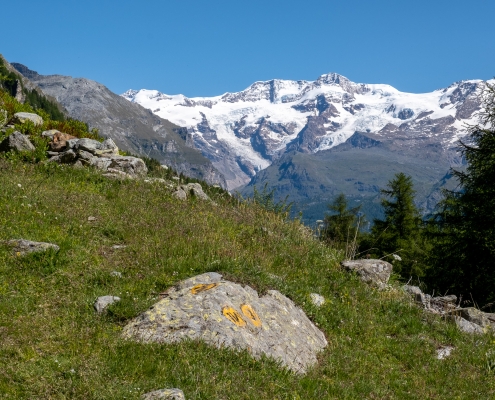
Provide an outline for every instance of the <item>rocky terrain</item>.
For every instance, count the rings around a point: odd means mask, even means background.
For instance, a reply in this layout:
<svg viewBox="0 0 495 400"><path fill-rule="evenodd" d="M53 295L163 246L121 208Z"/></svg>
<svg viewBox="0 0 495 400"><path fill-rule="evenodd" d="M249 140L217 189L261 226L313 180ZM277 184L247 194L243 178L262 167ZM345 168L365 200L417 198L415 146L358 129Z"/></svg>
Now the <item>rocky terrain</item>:
<svg viewBox="0 0 495 400"><path fill-rule="evenodd" d="M188 146L184 130L178 126L153 114L137 104L131 104L112 92L102 84L83 78L75 78L59 75L43 76L21 64L12 62L12 66L28 80L39 87L43 92L57 100L64 107L70 117L86 122L90 128L97 128L102 136L113 139L120 148L135 154L154 158L188 176L204 180L212 184L226 185L223 177L200 152Z"/></svg>

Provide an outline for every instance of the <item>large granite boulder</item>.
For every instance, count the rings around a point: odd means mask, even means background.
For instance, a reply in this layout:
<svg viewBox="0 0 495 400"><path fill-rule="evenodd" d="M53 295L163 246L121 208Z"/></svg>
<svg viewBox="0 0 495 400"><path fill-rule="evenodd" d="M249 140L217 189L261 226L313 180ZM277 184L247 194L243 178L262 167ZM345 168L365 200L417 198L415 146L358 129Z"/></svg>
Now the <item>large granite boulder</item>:
<svg viewBox="0 0 495 400"><path fill-rule="evenodd" d="M30 121L35 125L42 125L43 123L43 118L37 114L25 112L19 112L14 114L14 120L15 122L24 123L28 121Z"/></svg>
<svg viewBox="0 0 495 400"><path fill-rule="evenodd" d="M275 290L270 290L261 298L254 289L224 280L218 273L206 273L181 282L164 293L164 298L125 326L123 332L124 338L145 342L172 343L187 339L200 340L217 347L227 347L239 350L247 350L256 358L266 355L273 358L294 372L303 373L311 366L317 363L317 354L325 348L327 343L324 335L292 301Z"/></svg>
<svg viewBox="0 0 495 400"><path fill-rule="evenodd" d="M59 246L51 243L42 242L38 242L22 239L15 239L11 240L5 241L3 243L12 248L13 251L18 255L25 255L29 253L36 252L43 252L51 249L55 251L59 251Z"/></svg>
<svg viewBox="0 0 495 400"><path fill-rule="evenodd" d="M28 137L17 131L15 131L3 140L0 144L0 152L19 151L34 151L35 147L30 141Z"/></svg>
<svg viewBox="0 0 495 400"><path fill-rule="evenodd" d="M375 259L361 259L359 260L346 260L341 263L342 267L349 271L354 271L359 275L364 282L376 285L376 286L381 287L386 285L392 272L393 265L383 260Z"/></svg>

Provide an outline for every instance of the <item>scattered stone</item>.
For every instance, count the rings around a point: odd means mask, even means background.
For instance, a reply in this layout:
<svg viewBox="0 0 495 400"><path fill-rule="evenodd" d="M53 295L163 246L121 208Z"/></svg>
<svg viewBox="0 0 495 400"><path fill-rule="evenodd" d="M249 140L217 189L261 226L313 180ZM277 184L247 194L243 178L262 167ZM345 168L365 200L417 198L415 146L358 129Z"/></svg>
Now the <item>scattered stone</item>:
<svg viewBox="0 0 495 400"><path fill-rule="evenodd" d="M460 308L449 312L449 315L460 317L483 328L489 326L490 326L490 322L485 313L473 307L469 307L467 308Z"/></svg>
<svg viewBox="0 0 495 400"><path fill-rule="evenodd" d="M115 249L122 249L127 247L127 245L113 245L112 248Z"/></svg>
<svg viewBox="0 0 495 400"><path fill-rule="evenodd" d="M451 318L453 318L458 328L463 332L473 334L480 334L484 333L483 329L482 327L463 318L458 316L454 316Z"/></svg>
<svg viewBox="0 0 495 400"><path fill-rule="evenodd" d="M96 221L97 219L97 218L93 216L89 216L87 220L90 222Z"/></svg>
<svg viewBox="0 0 495 400"><path fill-rule="evenodd" d="M180 200L185 200L187 199L187 195L185 191L181 189L179 189L173 193L172 192L172 196Z"/></svg>
<svg viewBox="0 0 495 400"><path fill-rule="evenodd" d="M210 199L204 192L200 184L198 183L190 183L185 185L181 185L180 187L186 194L190 194L202 200L207 200L209 201Z"/></svg>
<svg viewBox="0 0 495 400"><path fill-rule="evenodd" d="M452 351L454 350L454 347L450 346L447 346L437 349L437 359L441 360L446 358L450 356Z"/></svg>
<svg viewBox="0 0 495 400"><path fill-rule="evenodd" d="M66 152L60 153L58 157L61 163L70 164L76 161L77 157L76 153L72 150L67 150Z"/></svg>
<svg viewBox="0 0 495 400"><path fill-rule="evenodd" d="M423 303L425 298L423 293L419 287L415 286L407 285L403 285L403 290L407 293L411 294L415 300L419 303Z"/></svg>
<svg viewBox="0 0 495 400"><path fill-rule="evenodd" d="M432 301L444 303L449 304L455 304L457 300L457 296L453 295L446 295L448 296L434 297L431 299Z"/></svg>
<svg viewBox="0 0 495 400"><path fill-rule="evenodd" d="M310 295L311 301L315 306L320 307L325 303L325 299L324 297L320 295L315 293L311 293Z"/></svg>
<svg viewBox="0 0 495 400"><path fill-rule="evenodd" d="M35 147L30 141L28 137L17 131L15 131L10 135L3 140L0 144L0 152L19 151L34 151Z"/></svg>
<svg viewBox="0 0 495 400"><path fill-rule="evenodd" d="M30 121L35 125L42 125L43 121L42 117L36 114L32 113L23 112L19 112L14 114L14 120L22 124L28 121Z"/></svg>
<svg viewBox="0 0 495 400"><path fill-rule="evenodd" d="M100 314L104 312L107 307L112 304L121 300L120 298L116 296L107 295L105 296L98 297L94 304L94 308L96 312Z"/></svg>
<svg viewBox="0 0 495 400"><path fill-rule="evenodd" d="M270 290L261 298L254 289L224 280L218 273L206 273L181 282L163 293L164 297L147 311L141 314L124 327L123 334L124 338L145 342L172 343L187 339L200 340L217 347L227 347L239 350L248 350L255 359L265 355L273 358L294 372L304 373L307 368L317 363L317 354L328 345L324 335L292 301L275 290Z"/></svg>
<svg viewBox="0 0 495 400"><path fill-rule="evenodd" d="M110 274L110 275L115 277L122 278L122 273L117 271L112 271Z"/></svg>
<svg viewBox="0 0 495 400"><path fill-rule="evenodd" d="M97 156L104 155L102 154L118 155L118 148L112 139L107 139L103 142L99 142L95 140L87 138L82 138L77 141L74 145L76 150L83 150Z"/></svg>
<svg viewBox="0 0 495 400"><path fill-rule="evenodd" d="M115 155L110 157L110 165L106 168L110 168L121 171L133 176L144 176L148 171L146 166L143 160L136 157Z"/></svg>
<svg viewBox="0 0 495 400"><path fill-rule="evenodd" d="M57 245L50 243L42 242L38 242L22 239L13 239L15 240L10 240L3 242L7 245L11 247L15 253L22 256L34 252L43 252L52 249L57 252L61 249Z"/></svg>
<svg viewBox="0 0 495 400"><path fill-rule="evenodd" d="M176 388L172 389L162 389L147 393L141 396L141 400L185 400L184 394L182 390Z"/></svg>
<svg viewBox="0 0 495 400"><path fill-rule="evenodd" d="M359 260L348 260L341 263L342 267L350 271L355 271L365 283L374 284L380 287L384 287L387 283L392 272L393 265L383 260L373 259L361 259Z"/></svg>

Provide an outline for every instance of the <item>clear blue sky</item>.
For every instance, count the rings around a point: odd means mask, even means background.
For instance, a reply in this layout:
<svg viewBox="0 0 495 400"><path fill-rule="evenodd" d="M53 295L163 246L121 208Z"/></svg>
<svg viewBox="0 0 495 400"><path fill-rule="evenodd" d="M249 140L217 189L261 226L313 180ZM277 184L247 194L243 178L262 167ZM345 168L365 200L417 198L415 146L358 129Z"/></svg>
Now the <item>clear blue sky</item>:
<svg viewBox="0 0 495 400"><path fill-rule="evenodd" d="M455 81L466 79L489 79L495 76L495 0L417 0L413 1L389 0L308 0L302 1L280 0L118 0L28 0L2 2L0 20L0 51L10 62L20 62L43 74L60 74L94 79L119 94L128 89L156 89L169 94L183 93L188 96L210 96L243 89L255 81L277 78L314 80L323 73L337 72L356 82L371 83L387 83L403 91L424 92L447 86Z"/></svg>

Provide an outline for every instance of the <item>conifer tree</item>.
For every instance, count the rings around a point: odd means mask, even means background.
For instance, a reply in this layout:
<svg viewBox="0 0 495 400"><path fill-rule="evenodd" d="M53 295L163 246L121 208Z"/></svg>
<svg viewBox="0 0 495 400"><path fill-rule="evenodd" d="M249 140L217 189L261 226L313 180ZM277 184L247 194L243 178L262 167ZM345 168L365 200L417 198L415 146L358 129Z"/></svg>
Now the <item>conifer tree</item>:
<svg viewBox="0 0 495 400"><path fill-rule="evenodd" d="M413 276L422 276L426 268L424 260L425 256L424 245L421 234L422 220L419 212L414 203L414 197L415 193L411 177L399 172L387 185L387 189L382 189L383 198L381 202L384 209L384 220L375 219L370 238L371 243L365 243L374 249L375 256L381 257L387 257L394 263L394 271L399 273L406 278Z"/></svg>
<svg viewBox="0 0 495 400"><path fill-rule="evenodd" d="M345 243L352 240L356 229L360 230L357 225L358 221L359 213L361 206L352 208L348 208L348 204L345 196L342 192L327 207L331 213L324 216L324 228L322 232L322 238L330 242L337 243Z"/></svg>
<svg viewBox="0 0 495 400"><path fill-rule="evenodd" d="M482 95L484 110L479 115L479 123L469 128L469 136L461 144L461 151L467 162L467 170L453 170L452 173L460 183L458 191L445 191L445 198L439 205L439 213L434 217L435 227L432 237L434 242L432 257L433 267L428 277L429 286L442 292L449 291L458 295L462 295L464 299L473 299L480 305L495 301L495 85L488 84Z"/></svg>

